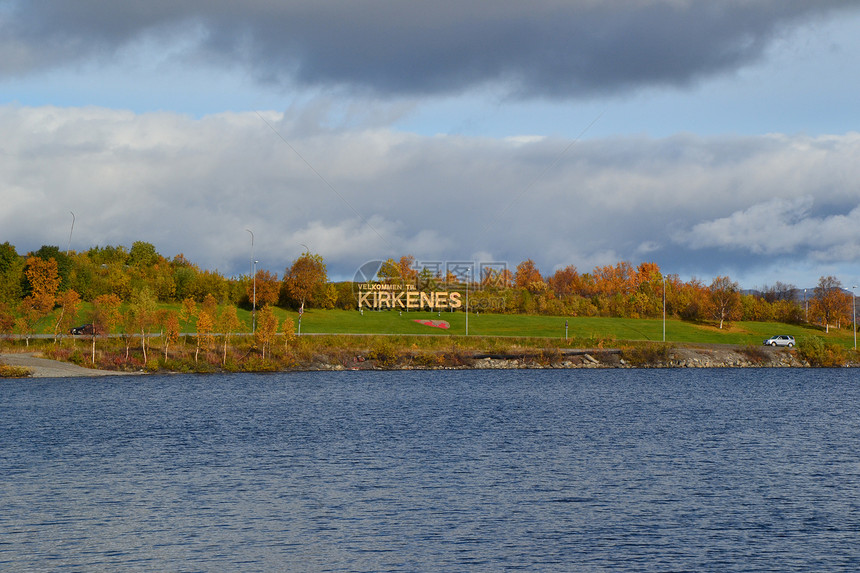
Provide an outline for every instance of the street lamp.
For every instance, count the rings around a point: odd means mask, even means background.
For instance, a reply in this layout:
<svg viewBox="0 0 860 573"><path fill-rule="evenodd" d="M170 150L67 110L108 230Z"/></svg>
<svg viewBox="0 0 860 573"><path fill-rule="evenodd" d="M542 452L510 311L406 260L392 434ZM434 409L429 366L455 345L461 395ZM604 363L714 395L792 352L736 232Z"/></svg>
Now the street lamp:
<svg viewBox="0 0 860 573"><path fill-rule="evenodd" d="M854 344L854 348L855 352L857 348L857 338L856 315L856 295L855 290L857 287L857 285L852 285L852 320L853 326Z"/></svg>
<svg viewBox="0 0 860 573"><path fill-rule="evenodd" d="M252 334L255 333L256 321L256 266L259 261L255 260L253 262L253 271L252 306Z"/></svg>
<svg viewBox="0 0 860 573"><path fill-rule="evenodd" d="M245 230L251 235L251 273L253 284L252 309L252 334L255 333L256 319L256 268L257 261L254 258L254 235L252 231L248 229Z"/></svg>
<svg viewBox="0 0 860 573"><path fill-rule="evenodd" d="M469 308L469 285L472 267L470 266L468 269L468 273L466 277L466 298L465 321L465 335L468 336L468 330Z"/></svg>
<svg viewBox="0 0 860 573"><path fill-rule="evenodd" d="M69 239L67 249L67 257L70 253L70 249L72 237L73 230L75 222L75 216L74 214L71 210L70 213L72 216L72 221L70 231Z"/></svg>
<svg viewBox="0 0 860 573"><path fill-rule="evenodd" d="M663 288L663 294L662 301L663 305L662 314L662 327L663 341L665 344L666 338L666 287L665 276L662 276Z"/></svg>

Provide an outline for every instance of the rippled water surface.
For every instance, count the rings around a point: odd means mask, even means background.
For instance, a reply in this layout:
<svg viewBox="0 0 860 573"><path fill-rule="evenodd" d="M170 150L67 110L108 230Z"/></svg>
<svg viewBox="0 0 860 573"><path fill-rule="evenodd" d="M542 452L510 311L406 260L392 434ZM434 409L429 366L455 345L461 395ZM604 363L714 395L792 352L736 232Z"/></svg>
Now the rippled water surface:
<svg viewBox="0 0 860 573"><path fill-rule="evenodd" d="M635 370L363 372L0 381L0 569L12 571L500 571L658 571L681 570L827 571L860 569L860 385L852 370Z"/></svg>

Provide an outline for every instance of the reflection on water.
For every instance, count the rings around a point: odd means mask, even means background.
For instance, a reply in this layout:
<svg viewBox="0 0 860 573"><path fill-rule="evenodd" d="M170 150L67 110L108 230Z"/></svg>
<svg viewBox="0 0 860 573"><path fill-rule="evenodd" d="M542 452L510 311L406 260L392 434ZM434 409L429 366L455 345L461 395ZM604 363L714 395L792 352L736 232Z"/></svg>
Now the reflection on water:
<svg viewBox="0 0 860 573"><path fill-rule="evenodd" d="M756 570L793 571L856 569L860 563L860 490L858 390L850 370L496 371L366 372L215 376L152 376L135 378L0 381L0 569L9 570L369 571L556 570Z"/></svg>

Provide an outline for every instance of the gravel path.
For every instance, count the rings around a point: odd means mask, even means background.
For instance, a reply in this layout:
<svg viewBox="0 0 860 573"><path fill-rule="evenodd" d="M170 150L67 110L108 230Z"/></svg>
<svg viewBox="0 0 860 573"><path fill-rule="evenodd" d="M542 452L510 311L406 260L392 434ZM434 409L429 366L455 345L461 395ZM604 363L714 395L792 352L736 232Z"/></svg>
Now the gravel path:
<svg viewBox="0 0 860 573"><path fill-rule="evenodd" d="M70 363L37 357L32 353L15 353L11 354L0 354L0 360L9 366L21 366L30 369L33 373L32 377L88 377L118 375L128 375L128 372L122 372L99 370L86 368Z"/></svg>

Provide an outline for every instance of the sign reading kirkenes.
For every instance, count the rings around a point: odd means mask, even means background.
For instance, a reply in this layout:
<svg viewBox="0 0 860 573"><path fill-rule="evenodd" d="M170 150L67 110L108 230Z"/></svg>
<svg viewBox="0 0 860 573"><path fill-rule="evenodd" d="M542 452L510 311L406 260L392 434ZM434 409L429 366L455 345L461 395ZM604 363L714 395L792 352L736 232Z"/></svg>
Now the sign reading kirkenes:
<svg viewBox="0 0 860 573"><path fill-rule="evenodd" d="M357 284L358 292L358 309L367 308L376 310L387 309L420 310L429 310L434 311L460 308L462 304L461 293L453 291L434 291L428 292L420 291L413 285L401 285L369 282Z"/></svg>

